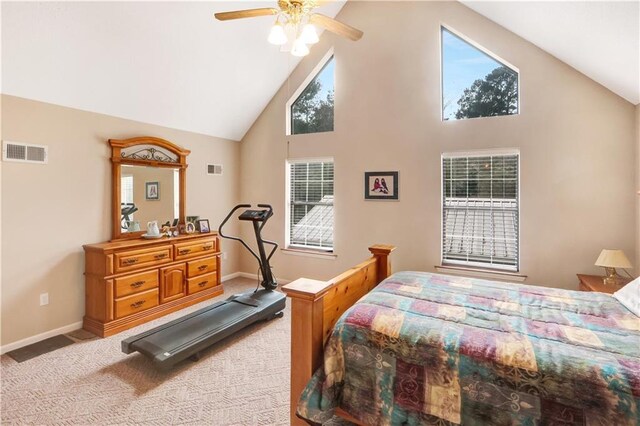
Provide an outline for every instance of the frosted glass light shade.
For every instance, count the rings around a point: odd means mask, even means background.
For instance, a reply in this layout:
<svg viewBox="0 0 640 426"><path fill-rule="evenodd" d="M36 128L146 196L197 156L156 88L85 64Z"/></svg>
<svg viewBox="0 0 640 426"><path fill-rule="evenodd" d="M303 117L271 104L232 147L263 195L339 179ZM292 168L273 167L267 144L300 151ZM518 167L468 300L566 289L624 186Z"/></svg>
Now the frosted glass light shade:
<svg viewBox="0 0 640 426"><path fill-rule="evenodd" d="M298 38L294 43L291 52L292 55L300 57L305 56L309 54L309 50L305 43L303 42L301 38Z"/></svg>
<svg viewBox="0 0 640 426"><path fill-rule="evenodd" d="M319 38L317 34L315 26L311 24L306 24L304 27L300 36L300 39L306 44L314 44L318 42Z"/></svg>
<svg viewBox="0 0 640 426"><path fill-rule="evenodd" d="M275 45L284 45L287 41L287 37L281 24L277 23L273 25L273 26L268 37L268 42Z"/></svg>
<svg viewBox="0 0 640 426"><path fill-rule="evenodd" d="M598 266L610 268L632 268L631 263L622 250L617 250L603 249L596 262L595 265Z"/></svg>

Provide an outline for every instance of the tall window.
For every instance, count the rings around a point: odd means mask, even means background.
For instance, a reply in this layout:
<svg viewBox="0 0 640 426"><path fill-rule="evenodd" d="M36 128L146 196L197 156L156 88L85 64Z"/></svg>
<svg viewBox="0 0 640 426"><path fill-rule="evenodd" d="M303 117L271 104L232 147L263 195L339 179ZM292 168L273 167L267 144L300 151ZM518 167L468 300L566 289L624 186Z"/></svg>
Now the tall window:
<svg viewBox="0 0 640 426"><path fill-rule="evenodd" d="M501 62L447 29L441 26L442 78L442 112L443 120L449 120L518 114L518 72L511 67Z"/></svg>
<svg viewBox="0 0 640 426"><path fill-rule="evenodd" d="M442 159L443 187L443 225L442 258L443 264L456 264L512 270L519 270L519 153L514 151L505 153L444 154Z"/></svg>
<svg viewBox="0 0 640 426"><path fill-rule="evenodd" d="M327 251L333 251L334 203L334 170L333 159L308 161L304 160L297 160L288 163L288 180L287 184L288 206L287 246L292 247L317 249Z"/></svg>
<svg viewBox="0 0 640 426"><path fill-rule="evenodd" d="M333 56L331 56L312 80L308 84L296 99L290 106L291 134L303 134L333 131L334 127L334 78L335 62Z"/></svg>

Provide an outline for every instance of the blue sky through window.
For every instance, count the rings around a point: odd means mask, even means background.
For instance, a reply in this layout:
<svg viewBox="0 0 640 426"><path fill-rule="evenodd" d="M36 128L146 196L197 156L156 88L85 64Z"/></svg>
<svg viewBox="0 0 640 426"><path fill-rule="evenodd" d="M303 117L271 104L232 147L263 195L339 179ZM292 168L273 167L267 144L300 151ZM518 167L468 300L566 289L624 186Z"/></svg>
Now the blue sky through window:
<svg viewBox="0 0 640 426"><path fill-rule="evenodd" d="M327 64L321 71L318 75L317 78L321 84L321 88L319 94L318 94L320 99L326 99L326 97L329 92L334 90L334 80L335 66L335 62L333 57L331 57Z"/></svg>
<svg viewBox="0 0 640 426"><path fill-rule="evenodd" d="M455 113L458 109L458 101L466 88L470 87L476 79L482 79L492 71L504 65L488 55L467 43L446 29L442 26L442 50L443 120L455 120Z"/></svg>

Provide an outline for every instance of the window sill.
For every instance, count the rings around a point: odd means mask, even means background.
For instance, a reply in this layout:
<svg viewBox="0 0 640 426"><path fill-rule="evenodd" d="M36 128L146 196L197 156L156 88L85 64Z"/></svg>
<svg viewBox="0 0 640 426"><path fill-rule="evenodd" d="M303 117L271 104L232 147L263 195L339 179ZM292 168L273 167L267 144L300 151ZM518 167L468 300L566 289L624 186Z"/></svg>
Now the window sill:
<svg viewBox="0 0 640 426"><path fill-rule="evenodd" d="M515 272L499 270L485 269L445 265L436 265L435 268L437 272L461 276L466 276L489 279L495 279L509 281L523 282L529 277Z"/></svg>
<svg viewBox="0 0 640 426"><path fill-rule="evenodd" d="M317 250L307 249L288 248L280 249L283 254L288 255L307 257L329 260L333 260L337 258L336 254L332 252L325 252Z"/></svg>

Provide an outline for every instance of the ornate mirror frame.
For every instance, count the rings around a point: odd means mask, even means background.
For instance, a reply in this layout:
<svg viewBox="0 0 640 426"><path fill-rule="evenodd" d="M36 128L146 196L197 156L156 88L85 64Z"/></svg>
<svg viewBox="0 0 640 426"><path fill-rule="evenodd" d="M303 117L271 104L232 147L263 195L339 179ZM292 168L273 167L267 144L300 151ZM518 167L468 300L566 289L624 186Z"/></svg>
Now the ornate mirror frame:
<svg viewBox="0 0 640 426"><path fill-rule="evenodd" d="M186 170L188 166L186 158L190 151L161 138L145 136L121 140L109 139L108 142L112 150L111 158L112 168L112 240L139 238L145 231L121 233L121 173L122 165L134 165L152 167L174 168L179 170L179 224L185 224L186 190ZM134 148L140 145L140 149Z"/></svg>

